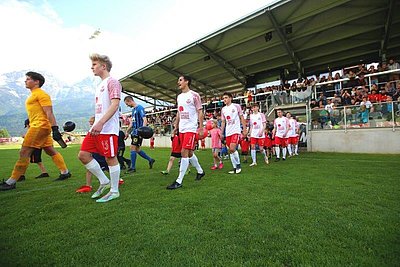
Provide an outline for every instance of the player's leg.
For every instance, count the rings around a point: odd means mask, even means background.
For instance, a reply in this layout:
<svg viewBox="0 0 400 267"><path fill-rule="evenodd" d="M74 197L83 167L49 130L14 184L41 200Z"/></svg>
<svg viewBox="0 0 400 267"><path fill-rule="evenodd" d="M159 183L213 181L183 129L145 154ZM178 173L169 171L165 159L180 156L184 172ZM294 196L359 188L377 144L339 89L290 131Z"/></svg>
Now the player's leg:
<svg viewBox="0 0 400 267"><path fill-rule="evenodd" d="M205 175L205 173L202 168L199 162L197 157L194 153L193 150L189 150L189 162L192 166L196 168L197 172L195 180L196 179L197 181L202 179L201 178Z"/></svg>
<svg viewBox="0 0 400 267"><path fill-rule="evenodd" d="M276 161L279 161L280 159L280 146L281 138L277 137L275 137L275 147Z"/></svg>
<svg viewBox="0 0 400 267"><path fill-rule="evenodd" d="M99 152L96 146L97 138L91 135L87 135L83 141L80 152L78 154L78 158L84 165L87 170L98 178L100 185L98 189L92 196L92 198L96 198L100 196L106 188L110 188L110 181L107 176L103 172L99 163L92 157L92 153Z"/></svg>
<svg viewBox="0 0 400 267"><path fill-rule="evenodd" d="M15 162L14 168L11 175L6 181L1 184L0 185L0 190L3 191L14 189L16 188L15 184L21 176L25 174L26 170L28 167L30 160L30 156L34 149L35 148L21 146L20 155L19 159Z"/></svg>
<svg viewBox="0 0 400 267"><path fill-rule="evenodd" d="M179 173L177 178L174 183L170 184L172 185L167 186L167 189L171 190L180 188L182 185L183 179L185 175L189 165L189 151L193 149L195 145L195 141L194 134L190 133L180 133L179 136L180 142L182 146L181 154L181 158L179 168Z"/></svg>
<svg viewBox="0 0 400 267"><path fill-rule="evenodd" d="M57 152L53 146L53 145L45 147L43 149L46 153L46 154L50 156L53 162L59 170L60 172L60 176L54 181L61 181L71 177L71 175L65 163L63 156L58 152Z"/></svg>
<svg viewBox="0 0 400 267"><path fill-rule="evenodd" d="M136 150L137 154L148 161L149 163L149 167L151 170L155 161L154 159L153 159L149 156L142 150L141 151L141 147L143 140L143 138L138 136L138 139L135 145L136 146Z"/></svg>
<svg viewBox="0 0 400 267"><path fill-rule="evenodd" d="M120 173L120 168L119 163L117 158L118 142L118 135L100 135L101 143L96 147L102 155L103 154L107 162L109 168L109 172L111 183L111 188L109 192L104 196L95 202L101 203L110 201L119 197L120 195L119 191Z"/></svg>

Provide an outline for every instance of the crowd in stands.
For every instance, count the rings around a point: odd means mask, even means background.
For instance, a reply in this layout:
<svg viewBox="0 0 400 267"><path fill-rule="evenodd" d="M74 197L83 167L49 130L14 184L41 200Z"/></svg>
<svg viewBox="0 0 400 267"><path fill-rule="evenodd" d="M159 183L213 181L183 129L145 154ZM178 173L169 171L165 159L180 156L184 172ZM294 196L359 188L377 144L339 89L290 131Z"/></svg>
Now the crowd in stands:
<svg viewBox="0 0 400 267"><path fill-rule="evenodd" d="M341 76L339 71L334 73L330 72L325 75L316 75L312 77L306 77L291 81L284 81L279 85L270 85L260 88L253 88L240 93L233 93L234 98L233 102L241 105L246 117L250 112L250 106L252 102L259 102L262 112L268 111L268 107L278 106L293 103L304 102L309 101L311 110L323 111L325 112L316 113L318 122L323 128L329 120L332 126L339 123L342 114L335 114L335 109L344 106L357 106L361 109L366 109L370 112L372 106L376 103L383 103L393 101L400 101L400 71L381 74L376 76L372 74L392 70L400 69L400 65L394 59L390 59L388 63L370 64L369 66L362 64L344 69ZM176 106L155 108L153 111L148 113L147 117L149 124L154 126L156 133L163 134L169 133L171 129L170 125L176 114ZM205 119L218 118L220 111L223 106L223 102L220 96L215 96L203 99ZM360 114L360 121L365 123L365 118L363 121ZM399 109L396 105L395 109Z"/></svg>

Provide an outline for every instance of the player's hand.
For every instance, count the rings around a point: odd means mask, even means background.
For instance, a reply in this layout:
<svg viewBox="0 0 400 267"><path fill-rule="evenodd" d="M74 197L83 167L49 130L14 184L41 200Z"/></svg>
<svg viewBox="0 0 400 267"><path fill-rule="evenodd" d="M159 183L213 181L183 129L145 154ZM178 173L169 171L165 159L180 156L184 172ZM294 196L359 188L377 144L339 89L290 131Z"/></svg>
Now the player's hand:
<svg viewBox="0 0 400 267"><path fill-rule="evenodd" d="M92 127L90 131L90 134L95 136L100 134L102 130L103 126L103 124L99 122L97 123L95 123Z"/></svg>
<svg viewBox="0 0 400 267"><path fill-rule="evenodd" d="M200 139L202 139L204 135L204 133L203 128L199 128L199 134L198 132L199 138Z"/></svg>
<svg viewBox="0 0 400 267"><path fill-rule="evenodd" d="M53 126L51 127L52 131L52 136L53 140L57 141L58 142L60 140L62 140L62 136L59 130L59 127L57 126Z"/></svg>

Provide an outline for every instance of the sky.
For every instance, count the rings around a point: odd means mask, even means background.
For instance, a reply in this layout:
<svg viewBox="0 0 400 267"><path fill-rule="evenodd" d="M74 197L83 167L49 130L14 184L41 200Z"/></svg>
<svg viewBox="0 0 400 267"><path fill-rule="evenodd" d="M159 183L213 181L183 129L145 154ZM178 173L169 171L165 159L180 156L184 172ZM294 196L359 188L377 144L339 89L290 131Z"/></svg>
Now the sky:
<svg viewBox="0 0 400 267"><path fill-rule="evenodd" d="M155 0L69 0L29 0L25 1L9 0L0 0L0 34L2 40L0 44L0 74L15 71L25 70L44 71L52 73L60 80L72 84L92 75L90 68L89 54L94 52L108 55L113 62L112 75L119 79L237 20L265 6L274 1L268 0ZM100 33L95 38L89 39L97 29Z"/></svg>

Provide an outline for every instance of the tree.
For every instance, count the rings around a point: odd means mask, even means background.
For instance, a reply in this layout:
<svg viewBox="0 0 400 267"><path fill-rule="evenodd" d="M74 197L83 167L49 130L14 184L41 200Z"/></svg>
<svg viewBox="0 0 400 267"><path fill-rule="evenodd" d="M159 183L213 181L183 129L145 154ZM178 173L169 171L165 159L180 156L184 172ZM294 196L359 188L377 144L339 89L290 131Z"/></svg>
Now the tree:
<svg viewBox="0 0 400 267"><path fill-rule="evenodd" d="M1 129L0 130L0 138L9 138L10 136L10 135L7 129L5 128Z"/></svg>

